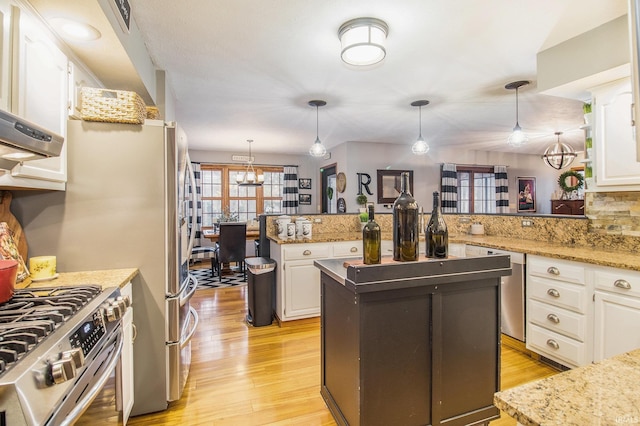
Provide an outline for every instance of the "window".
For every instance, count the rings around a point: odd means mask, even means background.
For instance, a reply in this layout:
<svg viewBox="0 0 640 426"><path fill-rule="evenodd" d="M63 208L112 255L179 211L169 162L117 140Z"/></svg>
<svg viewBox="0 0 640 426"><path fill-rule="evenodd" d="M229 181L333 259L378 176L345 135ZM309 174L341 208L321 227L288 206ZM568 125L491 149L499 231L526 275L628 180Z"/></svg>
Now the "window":
<svg viewBox="0 0 640 426"><path fill-rule="evenodd" d="M495 175L492 167L465 167L457 166L458 192L458 212L463 213L496 213L496 208Z"/></svg>
<svg viewBox="0 0 640 426"><path fill-rule="evenodd" d="M228 165L201 164L202 227L206 229L211 227L220 220L229 220L248 221L256 218L263 213L280 213L282 208L282 198L284 175L282 167L255 167L256 173L263 174L265 178L263 187L241 186L237 184L236 176L240 173L244 173L246 169L242 166Z"/></svg>

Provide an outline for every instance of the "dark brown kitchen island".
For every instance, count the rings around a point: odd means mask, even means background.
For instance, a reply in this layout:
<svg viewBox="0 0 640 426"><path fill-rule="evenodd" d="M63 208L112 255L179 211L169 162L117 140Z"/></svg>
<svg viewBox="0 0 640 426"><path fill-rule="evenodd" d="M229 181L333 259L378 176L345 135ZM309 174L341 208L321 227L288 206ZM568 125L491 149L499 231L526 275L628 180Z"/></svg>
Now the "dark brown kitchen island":
<svg viewBox="0 0 640 426"><path fill-rule="evenodd" d="M493 403L493 394L499 390L500 364L500 277L511 273L509 256L496 255L483 257L405 262L384 261L381 265L362 265L355 259L327 259L314 262L321 272L321 393L338 425L455 425L486 424L500 415Z"/></svg>

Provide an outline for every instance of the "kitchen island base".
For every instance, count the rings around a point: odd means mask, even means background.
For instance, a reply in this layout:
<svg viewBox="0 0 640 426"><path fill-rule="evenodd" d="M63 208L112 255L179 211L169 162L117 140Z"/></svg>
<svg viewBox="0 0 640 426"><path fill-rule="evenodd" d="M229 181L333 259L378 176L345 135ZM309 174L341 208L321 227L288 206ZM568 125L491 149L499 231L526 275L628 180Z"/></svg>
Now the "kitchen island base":
<svg viewBox="0 0 640 426"><path fill-rule="evenodd" d="M478 258L344 267L335 259L322 260L315 263L321 270L322 308L321 320L322 374L321 393L337 423L341 425L456 425L485 424L499 417L499 411L493 404L493 394L499 390L500 324L499 297L500 276L510 274L508 256L493 256L482 262Z"/></svg>

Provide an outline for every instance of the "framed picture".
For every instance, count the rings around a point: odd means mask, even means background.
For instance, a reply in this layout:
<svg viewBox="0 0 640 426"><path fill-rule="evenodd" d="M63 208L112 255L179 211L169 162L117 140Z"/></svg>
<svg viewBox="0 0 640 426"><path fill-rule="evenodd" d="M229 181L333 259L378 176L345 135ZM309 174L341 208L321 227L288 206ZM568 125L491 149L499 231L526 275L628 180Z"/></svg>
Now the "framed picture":
<svg viewBox="0 0 640 426"><path fill-rule="evenodd" d="M401 190L401 173L402 173L408 170L377 170L377 202L380 204L390 204L394 202L399 195ZM409 171L409 190L413 195L413 170Z"/></svg>
<svg viewBox="0 0 640 426"><path fill-rule="evenodd" d="M517 201L518 199L517 210L519 212L536 212L536 177L517 177L517 182L518 194Z"/></svg>
<svg viewBox="0 0 640 426"><path fill-rule="evenodd" d="M311 198L312 198L311 194L299 194L299 204L302 205L311 205Z"/></svg>
<svg viewBox="0 0 640 426"><path fill-rule="evenodd" d="M299 178L298 181L299 185L299 189L305 189L309 190L313 188L312 187L311 181L312 182L311 178Z"/></svg>

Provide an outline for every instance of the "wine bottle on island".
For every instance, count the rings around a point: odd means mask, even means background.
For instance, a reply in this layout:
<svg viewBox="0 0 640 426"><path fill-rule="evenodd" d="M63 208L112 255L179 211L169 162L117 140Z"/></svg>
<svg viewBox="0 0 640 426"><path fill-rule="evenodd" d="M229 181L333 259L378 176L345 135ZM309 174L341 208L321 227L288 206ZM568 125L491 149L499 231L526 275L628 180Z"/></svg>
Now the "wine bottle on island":
<svg viewBox="0 0 640 426"><path fill-rule="evenodd" d="M393 205L393 244L394 246L393 259L397 261L417 261L419 252L419 216L418 205L410 192L409 183L409 172L402 172L401 177L401 193L395 201Z"/></svg>
<svg viewBox="0 0 640 426"><path fill-rule="evenodd" d="M431 217L425 230L426 248L426 256L429 258L447 258L448 254L448 230L442 214L440 206L439 194L436 190L433 194L433 209Z"/></svg>
<svg viewBox="0 0 640 426"><path fill-rule="evenodd" d="M374 208L371 204L368 208L368 223L363 228L363 258L365 264L377 264L381 263L381 227L375 222L374 213Z"/></svg>

